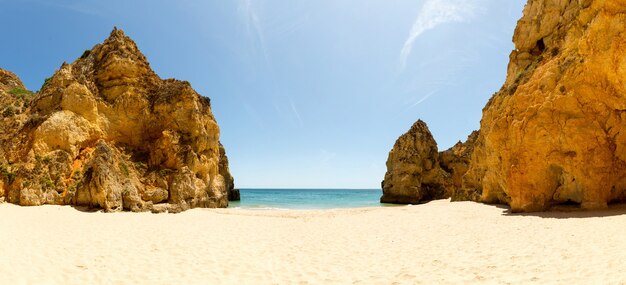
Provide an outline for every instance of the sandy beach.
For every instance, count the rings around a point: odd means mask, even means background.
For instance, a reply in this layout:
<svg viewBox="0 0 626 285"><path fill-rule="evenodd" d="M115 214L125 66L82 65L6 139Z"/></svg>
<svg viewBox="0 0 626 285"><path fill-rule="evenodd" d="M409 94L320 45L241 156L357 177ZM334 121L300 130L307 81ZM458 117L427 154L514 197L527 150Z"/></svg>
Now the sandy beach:
<svg viewBox="0 0 626 285"><path fill-rule="evenodd" d="M484 284L626 284L626 243L622 240L626 233L626 209L621 207L602 212L552 212L533 215L510 215L504 208L468 202L456 203L441 200L418 206L301 211L295 210L196 209L179 214L119 213L85 212L65 206L22 207L10 204L0 204L0 284Z"/></svg>

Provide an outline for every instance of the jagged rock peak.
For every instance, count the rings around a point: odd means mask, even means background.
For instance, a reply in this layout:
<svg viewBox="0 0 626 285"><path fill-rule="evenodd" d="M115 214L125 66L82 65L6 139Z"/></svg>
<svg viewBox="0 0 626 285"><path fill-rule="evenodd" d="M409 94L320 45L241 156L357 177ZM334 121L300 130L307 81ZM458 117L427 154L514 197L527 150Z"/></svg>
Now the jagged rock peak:
<svg viewBox="0 0 626 285"><path fill-rule="evenodd" d="M2 90L8 91L15 88L26 89L24 85L18 76L12 72L9 71L4 69L0 68L0 89L4 89Z"/></svg>
<svg viewBox="0 0 626 285"><path fill-rule="evenodd" d="M114 29L106 40L87 51L73 63L64 65L47 81L26 110L18 109L19 117L10 111L12 118L0 120L0 171L0 198L22 205L61 204L93 207L111 211L127 210L138 211L180 211L196 207L227 207L229 195L234 197L234 181L229 172L226 154L219 141L220 131L211 110L208 98L200 96L188 82L171 79L161 80L150 68L148 62L135 43L119 29Z"/></svg>
<svg viewBox="0 0 626 285"><path fill-rule="evenodd" d="M416 204L434 199L440 199L450 196L446 189L446 185L449 184L449 175L442 170L439 164L437 145L429 130L427 125L421 120L418 121L412 125L408 132L399 137L393 147L389 154L387 162L387 171L384 179L382 183L383 194L380 200L384 203Z"/></svg>
<svg viewBox="0 0 626 285"><path fill-rule="evenodd" d="M113 52L126 57L134 57L138 58L147 63L147 61L143 54L138 48L136 44L130 37L126 35L122 29L114 28L107 39L100 45L95 47L94 50L96 50L99 46L104 49L103 54L109 53Z"/></svg>

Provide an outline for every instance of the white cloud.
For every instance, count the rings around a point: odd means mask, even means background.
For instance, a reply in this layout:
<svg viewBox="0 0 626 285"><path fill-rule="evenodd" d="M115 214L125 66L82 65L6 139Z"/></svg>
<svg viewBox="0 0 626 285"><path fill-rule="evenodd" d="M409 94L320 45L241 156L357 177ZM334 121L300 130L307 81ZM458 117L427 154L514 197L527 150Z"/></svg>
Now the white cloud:
<svg viewBox="0 0 626 285"><path fill-rule="evenodd" d="M439 88L435 90L431 91L416 101L412 103L408 106L401 112L399 112L395 115L394 119L397 118L413 109L414 108L418 106L427 100L432 96L439 92Z"/></svg>
<svg viewBox="0 0 626 285"><path fill-rule="evenodd" d="M408 37L405 42L400 53L400 70L402 71L406 66L408 58L412 50L416 39L425 32L442 24L453 22L465 22L470 20L478 14L481 0L426 0L422 6L415 20Z"/></svg>
<svg viewBox="0 0 626 285"><path fill-rule="evenodd" d="M300 127L304 126L303 125L303 122L299 113L292 99L291 98L289 99L292 110L296 117L299 123Z"/></svg>
<svg viewBox="0 0 626 285"><path fill-rule="evenodd" d="M239 5L239 11L243 14L246 24L247 31L250 37L253 37L250 35L254 34L258 40L264 57L266 61L269 61L265 40L265 35L263 30L261 24L258 13L251 0L242 0Z"/></svg>

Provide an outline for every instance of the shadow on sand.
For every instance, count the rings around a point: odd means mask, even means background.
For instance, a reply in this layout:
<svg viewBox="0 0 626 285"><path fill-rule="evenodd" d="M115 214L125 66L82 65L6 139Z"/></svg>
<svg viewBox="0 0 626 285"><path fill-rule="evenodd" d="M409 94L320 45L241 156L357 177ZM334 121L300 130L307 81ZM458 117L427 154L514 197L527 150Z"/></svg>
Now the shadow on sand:
<svg viewBox="0 0 626 285"><path fill-rule="evenodd" d="M86 206L81 206L67 205L73 209L81 212L90 213L103 212L105 211L101 208L94 208Z"/></svg>
<svg viewBox="0 0 626 285"><path fill-rule="evenodd" d="M525 216L558 219L571 219L588 218L609 217L613 216L626 215L626 204L610 204L608 209L600 210L594 210L590 211L581 209L579 206L567 205L561 205L552 207L549 211L544 212L522 213L511 213L509 206L497 206L506 210L502 215L509 216Z"/></svg>

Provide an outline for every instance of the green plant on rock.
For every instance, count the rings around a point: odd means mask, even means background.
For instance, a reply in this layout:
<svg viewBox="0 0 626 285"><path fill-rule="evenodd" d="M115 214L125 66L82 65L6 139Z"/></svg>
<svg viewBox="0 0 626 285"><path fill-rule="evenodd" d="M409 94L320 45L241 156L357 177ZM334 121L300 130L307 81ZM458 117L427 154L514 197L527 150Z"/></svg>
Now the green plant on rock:
<svg viewBox="0 0 626 285"><path fill-rule="evenodd" d="M119 163L119 167L121 171L124 175L125 177L129 177L129 170L126 164L123 163Z"/></svg>
<svg viewBox="0 0 626 285"><path fill-rule="evenodd" d="M41 179L42 188L47 189L51 189L55 186L51 178L47 175Z"/></svg>
<svg viewBox="0 0 626 285"><path fill-rule="evenodd" d="M23 102L24 104L28 104L32 101L34 93L28 90L27 90L20 88L14 88L9 91L9 94L13 95L19 102Z"/></svg>
<svg viewBox="0 0 626 285"><path fill-rule="evenodd" d="M80 180L81 180L82 176L82 172L78 170L75 170L72 175L72 178L77 181Z"/></svg>
<svg viewBox="0 0 626 285"><path fill-rule="evenodd" d="M83 59L88 57L91 51L92 50L85 50L81 56L80 59Z"/></svg>
<svg viewBox="0 0 626 285"><path fill-rule="evenodd" d="M17 174L15 173L11 172L6 175L8 184L12 184L15 180L15 179L17 176Z"/></svg>
<svg viewBox="0 0 626 285"><path fill-rule="evenodd" d="M49 82L52 78L53 77L49 77L45 79L44 82L41 87L40 90L44 89L44 88Z"/></svg>
<svg viewBox="0 0 626 285"><path fill-rule="evenodd" d="M160 169L159 171L159 175L163 177L168 176L170 174L174 172L174 170L170 169Z"/></svg>
<svg viewBox="0 0 626 285"><path fill-rule="evenodd" d="M143 169L147 168L147 165L145 163L141 162L134 162L134 165L136 169Z"/></svg>
<svg viewBox="0 0 626 285"><path fill-rule="evenodd" d="M31 91L20 88L14 88L10 90L9 93L10 94L18 98L19 99L23 98L25 96L29 96L33 94Z"/></svg>
<svg viewBox="0 0 626 285"><path fill-rule="evenodd" d="M7 166L3 165L0 165L0 174L2 177L7 183L8 184L12 184L17 176L17 174L13 172L10 171Z"/></svg>
<svg viewBox="0 0 626 285"><path fill-rule="evenodd" d="M11 105L9 106L8 106L3 110L2 115L4 117L10 117L14 115L15 115L16 111L14 107Z"/></svg>

